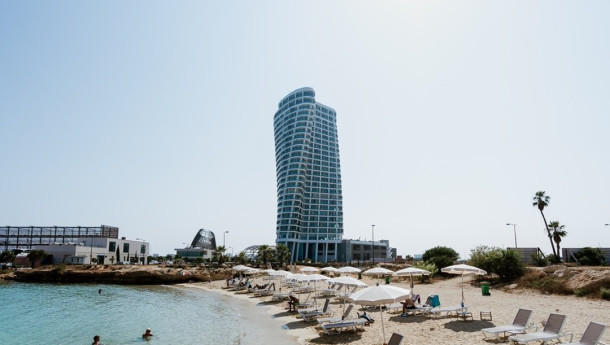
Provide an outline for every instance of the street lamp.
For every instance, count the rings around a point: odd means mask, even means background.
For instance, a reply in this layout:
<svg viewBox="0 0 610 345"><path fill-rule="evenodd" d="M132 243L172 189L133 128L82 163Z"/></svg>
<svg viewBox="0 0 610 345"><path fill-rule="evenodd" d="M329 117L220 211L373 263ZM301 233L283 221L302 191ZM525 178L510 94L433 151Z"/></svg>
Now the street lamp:
<svg viewBox="0 0 610 345"><path fill-rule="evenodd" d="M514 234L515 245L515 249L518 248L517 244L516 227L517 224L511 223L506 223L507 227L508 226L512 225L513 226Z"/></svg>
<svg viewBox="0 0 610 345"><path fill-rule="evenodd" d="M226 249L225 242L225 236L228 232L229 234L229 231L224 231L223 234L223 247L225 247Z"/></svg>
<svg viewBox="0 0 610 345"><path fill-rule="evenodd" d="M373 266L375 266L375 224L371 225L372 230L370 231L373 233L372 237L371 246L371 250L373 253L372 258L373 256Z"/></svg>

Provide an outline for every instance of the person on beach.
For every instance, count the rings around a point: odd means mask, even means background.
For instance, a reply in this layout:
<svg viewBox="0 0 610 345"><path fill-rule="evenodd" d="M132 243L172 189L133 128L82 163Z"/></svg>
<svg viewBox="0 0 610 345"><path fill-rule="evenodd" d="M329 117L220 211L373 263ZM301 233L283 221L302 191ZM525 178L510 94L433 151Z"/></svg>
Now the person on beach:
<svg viewBox="0 0 610 345"><path fill-rule="evenodd" d="M416 308L415 302L413 302L410 298L406 298L404 302L399 302L402 303L402 315L400 316L407 316L407 309L412 309Z"/></svg>
<svg viewBox="0 0 610 345"><path fill-rule="evenodd" d="M289 298L290 299L288 302L289 307L289 311L296 311L296 308L299 303L299 299L293 295L290 295Z"/></svg>
<svg viewBox="0 0 610 345"><path fill-rule="evenodd" d="M144 334L142 334L142 338L147 339L147 340L151 338L149 337L153 337L152 331L151 328L147 328Z"/></svg>
<svg viewBox="0 0 610 345"><path fill-rule="evenodd" d="M101 339L99 335L95 335L93 338L94 341L93 341L92 345L103 345L100 342Z"/></svg>

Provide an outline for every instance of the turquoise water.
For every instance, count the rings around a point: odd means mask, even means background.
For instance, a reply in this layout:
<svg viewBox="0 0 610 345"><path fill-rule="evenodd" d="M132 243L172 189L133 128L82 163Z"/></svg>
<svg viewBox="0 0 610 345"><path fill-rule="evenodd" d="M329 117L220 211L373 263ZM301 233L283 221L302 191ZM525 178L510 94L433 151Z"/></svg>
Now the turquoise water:
<svg viewBox="0 0 610 345"><path fill-rule="evenodd" d="M152 345L173 344L188 344L241 345L260 344L263 339L266 344L297 344L291 337L258 306L248 302L204 290L167 286L146 286L140 287L105 285L59 285L9 283L0 285L0 344L91 344L94 335L100 335L104 345L130 344ZM142 340L141 335L147 327L152 328L154 336L149 342Z"/></svg>

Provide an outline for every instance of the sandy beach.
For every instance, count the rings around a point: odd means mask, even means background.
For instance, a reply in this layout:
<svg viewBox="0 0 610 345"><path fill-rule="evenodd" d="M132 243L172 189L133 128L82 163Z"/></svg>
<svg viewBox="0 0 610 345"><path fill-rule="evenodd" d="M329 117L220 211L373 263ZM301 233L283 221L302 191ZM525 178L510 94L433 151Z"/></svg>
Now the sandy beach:
<svg viewBox="0 0 610 345"><path fill-rule="evenodd" d="M464 287L465 303L475 319L466 321L452 317L439 316L435 317L422 315L402 317L399 311L383 311L386 343L393 331L404 336L403 344L490 344L498 341L485 340L480 330L484 328L511 324L519 308L530 309L534 312L529 322L541 326L550 313L565 314L567 318L564 327L564 332L574 332L574 342L578 341L590 321L610 325L610 301L586 299L573 296L546 295L534 291L517 289L502 291L491 288L491 296L483 296L480 289L465 283ZM327 335L318 327L316 322L304 322L297 313L288 311L286 302L272 302L270 297L255 297L251 294L223 289L226 281L214 281L210 283L184 284L189 287L205 289L245 300L265 308L268 317L285 329L290 337L296 337L301 344L382 344L383 340L380 310L367 309L367 313L376 321L369 326L365 326L364 331L346 332L336 335ZM460 277L447 280L438 281L431 284L415 284L414 292L424 297L433 294L439 295L442 306L455 306L461 303ZM408 288L410 281L393 277L391 284L399 287ZM340 315L342 305L332 298L331 305L336 315ZM492 320L480 320L480 311L491 311ZM378 281L364 276L363 281L371 286ZM602 338L603 342L610 343L610 330ZM262 282L264 278L257 278L257 282ZM353 316L358 308L354 308Z"/></svg>

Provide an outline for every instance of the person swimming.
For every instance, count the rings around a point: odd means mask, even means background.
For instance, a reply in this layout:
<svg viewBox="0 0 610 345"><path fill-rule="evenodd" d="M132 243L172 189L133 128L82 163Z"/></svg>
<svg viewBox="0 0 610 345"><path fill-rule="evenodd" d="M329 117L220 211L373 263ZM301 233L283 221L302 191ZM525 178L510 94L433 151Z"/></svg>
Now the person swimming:
<svg viewBox="0 0 610 345"><path fill-rule="evenodd" d="M142 338L146 338L147 339L153 336L151 328L147 328L144 334L142 334Z"/></svg>

